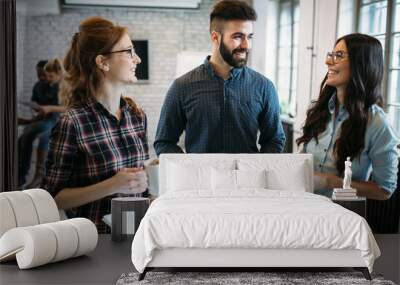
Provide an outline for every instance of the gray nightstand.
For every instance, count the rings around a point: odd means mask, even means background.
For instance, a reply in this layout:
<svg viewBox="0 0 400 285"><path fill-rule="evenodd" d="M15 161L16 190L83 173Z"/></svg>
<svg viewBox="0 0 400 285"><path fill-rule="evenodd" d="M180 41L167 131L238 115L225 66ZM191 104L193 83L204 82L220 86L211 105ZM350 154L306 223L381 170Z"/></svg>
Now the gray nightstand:
<svg viewBox="0 0 400 285"><path fill-rule="evenodd" d="M126 228L130 225L126 225L130 222L128 216L124 222L124 214L134 214L134 231L136 231L149 206L150 202L150 198L138 197L118 197L111 200L112 226L112 234L111 236L113 241L122 241L127 238L127 234L123 233L125 224Z"/></svg>
<svg viewBox="0 0 400 285"><path fill-rule="evenodd" d="M357 200L353 200L337 199L332 199L333 202L338 204L345 208L350 210L356 213L364 218L366 218L366 198L364 197L358 197L358 199Z"/></svg>

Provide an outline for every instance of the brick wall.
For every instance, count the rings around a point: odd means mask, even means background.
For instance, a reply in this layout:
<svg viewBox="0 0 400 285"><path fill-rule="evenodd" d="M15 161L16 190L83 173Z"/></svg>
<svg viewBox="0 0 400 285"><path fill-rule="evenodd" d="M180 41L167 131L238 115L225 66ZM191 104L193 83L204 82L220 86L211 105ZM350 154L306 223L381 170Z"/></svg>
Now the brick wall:
<svg viewBox="0 0 400 285"><path fill-rule="evenodd" d="M177 54L182 51L197 51L206 52L211 50L208 29L209 14L215 0L203 0L199 8L194 10L184 9L172 9L118 8L112 9L106 8L62 9L60 15L33 16L25 16L17 13L17 84L18 100L30 100L32 87L36 80L35 66L38 60L56 57L62 58L66 52L73 34L77 31L80 21L89 16L99 15L109 19L121 25L127 26L133 39L147 39L149 43L149 59L150 83L136 84L127 88L127 93L135 99L144 109L147 114L149 123L148 132L149 143L151 147L151 155L154 159L155 154L152 146L154 139L160 111L166 92L175 76ZM29 108L19 105L19 115L29 117L31 114Z"/></svg>

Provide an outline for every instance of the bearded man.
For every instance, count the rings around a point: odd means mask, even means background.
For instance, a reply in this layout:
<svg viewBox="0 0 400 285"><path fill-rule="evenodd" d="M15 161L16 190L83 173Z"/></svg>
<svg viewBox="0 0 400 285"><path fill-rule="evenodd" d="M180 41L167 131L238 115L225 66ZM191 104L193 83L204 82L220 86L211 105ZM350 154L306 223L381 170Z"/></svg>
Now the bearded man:
<svg viewBox="0 0 400 285"><path fill-rule="evenodd" d="M174 81L168 91L162 108L154 145L157 155L164 153L179 153L184 152L177 144L181 135L185 130L185 152L190 153L279 153L284 149L285 137L280 118L280 112L277 94L273 83L267 78L246 66L252 43L253 31L253 24L257 17L254 9L244 2L232 0L224 0L215 5L210 15L210 33L212 45L212 55L207 57L203 64Z"/></svg>

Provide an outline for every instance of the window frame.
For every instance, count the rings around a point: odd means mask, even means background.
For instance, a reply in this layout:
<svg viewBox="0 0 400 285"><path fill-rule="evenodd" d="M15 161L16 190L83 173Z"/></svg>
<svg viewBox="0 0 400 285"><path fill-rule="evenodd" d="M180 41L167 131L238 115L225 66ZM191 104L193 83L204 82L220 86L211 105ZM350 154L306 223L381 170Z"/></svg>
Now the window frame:
<svg viewBox="0 0 400 285"><path fill-rule="evenodd" d="M394 45L393 43L397 34L400 34L400 31L394 31L395 19L397 0L373 0L366 3L362 3L362 0L355 0L355 13L356 23L355 27L356 31L360 32L361 28L361 12L362 8L377 3L386 2L387 4L385 33L381 35L385 35L384 64L384 70L382 86L382 93L384 101L384 108L386 112L389 112L389 108L394 108L395 112L400 116L400 100L390 101L388 100L390 99L389 88L391 72L394 70L399 70L399 68L392 67L392 55L394 52Z"/></svg>
<svg viewBox="0 0 400 285"><path fill-rule="evenodd" d="M293 67L297 65L294 62L294 51L296 46L298 51L298 41L296 45L294 36L296 20L295 22L295 10L296 4L299 9L300 1L298 0L279 0L278 5L278 10L277 25L278 31L277 35L276 48L277 52L275 66L276 66L275 75L277 86L276 85L278 92L280 88L279 83L280 78L279 74L281 69L280 68L280 60L281 50L280 46L281 30L281 20L283 5L290 2L290 28L291 32L290 41L290 55L289 78L289 82L288 89L289 87L288 106L288 112L282 113L282 115L286 115L292 118L296 116L297 112L296 87L297 86L293 86L293 82L294 72L297 72L298 68L297 66L295 71ZM292 100L296 100L295 105L295 109L293 113L290 106L292 105Z"/></svg>

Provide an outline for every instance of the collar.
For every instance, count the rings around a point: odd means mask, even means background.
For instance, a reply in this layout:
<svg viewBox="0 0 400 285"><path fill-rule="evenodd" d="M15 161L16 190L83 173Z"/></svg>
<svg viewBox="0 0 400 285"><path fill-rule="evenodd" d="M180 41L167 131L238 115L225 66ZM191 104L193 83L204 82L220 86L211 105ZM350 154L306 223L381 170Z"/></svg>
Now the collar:
<svg viewBox="0 0 400 285"><path fill-rule="evenodd" d="M99 102L94 98L90 98L88 103L93 106L95 106L93 107L99 111L107 113L105 114L110 114L110 112ZM128 106L126 102L121 95L120 102L120 107L122 112L124 112L127 107Z"/></svg>
<svg viewBox="0 0 400 285"><path fill-rule="evenodd" d="M336 94L333 94L330 99L328 103L328 108L330 113L333 114L335 110L336 104Z"/></svg>
<svg viewBox="0 0 400 285"><path fill-rule="evenodd" d="M328 102L328 108L330 113L333 114L335 112L337 97L335 92L331 97L329 101ZM343 104L339 104L339 114L343 112L345 109Z"/></svg>
<svg viewBox="0 0 400 285"><path fill-rule="evenodd" d="M204 61L204 65L206 69L211 76L215 76L220 77L220 76L216 74L210 62L209 61L211 57L212 56L207 56L205 60ZM230 78L235 78L241 73L244 68L244 67L240 68L232 68L230 71Z"/></svg>

